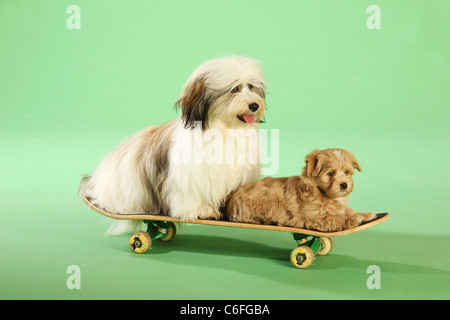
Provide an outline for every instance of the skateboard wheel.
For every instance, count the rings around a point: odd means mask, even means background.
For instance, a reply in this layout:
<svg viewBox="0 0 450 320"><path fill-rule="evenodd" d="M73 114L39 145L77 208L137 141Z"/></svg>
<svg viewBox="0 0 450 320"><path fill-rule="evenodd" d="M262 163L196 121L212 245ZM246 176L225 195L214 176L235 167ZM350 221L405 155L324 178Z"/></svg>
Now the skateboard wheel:
<svg viewBox="0 0 450 320"><path fill-rule="evenodd" d="M325 255L327 254L332 250L333 246L333 242L332 238L326 237L322 237L320 238L319 239L319 249L317 253L315 254L321 255Z"/></svg>
<svg viewBox="0 0 450 320"><path fill-rule="evenodd" d="M291 251L290 259L293 265L298 268L303 269L307 268L308 267L314 262L315 258L314 252L313 251L310 247L306 246L300 246Z"/></svg>
<svg viewBox="0 0 450 320"><path fill-rule="evenodd" d="M133 252L140 254L145 252L151 247L152 241L150 235L146 232L140 232L133 234L130 238L129 242L129 246Z"/></svg>
<svg viewBox="0 0 450 320"><path fill-rule="evenodd" d="M167 235L159 240L166 242L167 241L169 241L175 237L176 233L176 226L172 223L168 229L165 229L159 228L158 231L165 234Z"/></svg>

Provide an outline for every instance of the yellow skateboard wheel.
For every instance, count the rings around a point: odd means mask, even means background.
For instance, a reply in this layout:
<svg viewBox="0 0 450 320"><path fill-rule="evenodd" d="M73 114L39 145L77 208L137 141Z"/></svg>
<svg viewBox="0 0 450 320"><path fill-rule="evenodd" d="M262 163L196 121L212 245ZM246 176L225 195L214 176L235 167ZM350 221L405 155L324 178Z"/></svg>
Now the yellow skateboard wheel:
<svg viewBox="0 0 450 320"><path fill-rule="evenodd" d="M327 254L332 250L333 246L333 242L332 238L326 237L322 237L320 238L319 239L319 251L315 254L321 255L323 255L322 256Z"/></svg>
<svg viewBox="0 0 450 320"><path fill-rule="evenodd" d="M130 237L129 244L129 246L133 252L140 254L145 253L151 246L152 245L152 241L150 235L146 232L137 232Z"/></svg>
<svg viewBox="0 0 450 320"><path fill-rule="evenodd" d="M290 259L293 265L298 268L303 269L307 268L308 267L314 262L315 258L315 257L314 253L310 247L306 246L300 246L291 251Z"/></svg>
<svg viewBox="0 0 450 320"><path fill-rule="evenodd" d="M172 223L168 229L165 229L159 228L158 231L165 234L167 235L159 240L166 242L167 241L169 241L175 237L176 233L176 226Z"/></svg>

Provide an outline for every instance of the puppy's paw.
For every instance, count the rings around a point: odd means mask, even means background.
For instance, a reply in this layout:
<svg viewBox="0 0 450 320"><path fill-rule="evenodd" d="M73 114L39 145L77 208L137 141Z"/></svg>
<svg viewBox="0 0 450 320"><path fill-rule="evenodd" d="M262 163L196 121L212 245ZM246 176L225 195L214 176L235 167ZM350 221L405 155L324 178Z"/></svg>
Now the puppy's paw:
<svg viewBox="0 0 450 320"><path fill-rule="evenodd" d="M361 213L361 214L363 217L363 222L368 222L374 220L376 217L376 213L372 212L369 212L365 213Z"/></svg>
<svg viewBox="0 0 450 320"><path fill-rule="evenodd" d="M353 227L359 226L364 220L364 216L361 214L359 213L355 215L352 220L353 224Z"/></svg>
<svg viewBox="0 0 450 320"><path fill-rule="evenodd" d="M216 211L213 207L205 205L199 210L198 217L200 219L213 219L220 220L222 216L221 217L221 213L217 210Z"/></svg>

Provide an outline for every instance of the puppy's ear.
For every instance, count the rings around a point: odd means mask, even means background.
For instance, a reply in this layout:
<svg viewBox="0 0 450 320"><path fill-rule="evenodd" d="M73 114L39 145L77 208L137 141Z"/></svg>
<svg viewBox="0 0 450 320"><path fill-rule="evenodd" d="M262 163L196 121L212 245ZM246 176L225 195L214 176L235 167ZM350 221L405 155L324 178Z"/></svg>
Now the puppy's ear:
<svg viewBox="0 0 450 320"><path fill-rule="evenodd" d="M201 121L202 128L205 128L205 126L210 105L205 96L206 89L204 80L204 76L200 76L187 83L183 92L180 97L176 102L175 107L177 108L181 108L181 117L183 121L185 128L194 128L194 122Z"/></svg>
<svg viewBox="0 0 450 320"><path fill-rule="evenodd" d="M319 175L320 171L319 155L321 151L319 150L314 150L314 151L307 155L305 159L306 164L304 172L305 172L307 177L312 178L313 178Z"/></svg>
<svg viewBox="0 0 450 320"><path fill-rule="evenodd" d="M348 151L346 151L347 155L348 155L353 166L355 168L360 172L362 171L361 167L356 159L356 158L353 153L352 153Z"/></svg>
<svg viewBox="0 0 450 320"><path fill-rule="evenodd" d="M355 158L353 163L355 168L360 172L362 171L362 170L357 160L355 159L357 158Z"/></svg>

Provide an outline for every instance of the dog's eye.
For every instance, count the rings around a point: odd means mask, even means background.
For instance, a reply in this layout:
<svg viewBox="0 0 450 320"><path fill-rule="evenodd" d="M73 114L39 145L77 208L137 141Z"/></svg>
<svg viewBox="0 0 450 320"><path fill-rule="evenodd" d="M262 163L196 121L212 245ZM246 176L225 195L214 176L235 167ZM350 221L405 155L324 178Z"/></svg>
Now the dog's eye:
<svg viewBox="0 0 450 320"><path fill-rule="evenodd" d="M252 90L254 86L252 84L248 84L248 88L251 90Z"/></svg>
<svg viewBox="0 0 450 320"><path fill-rule="evenodd" d="M348 175L349 173L348 169L346 172L345 170L345 175Z"/></svg>
<svg viewBox="0 0 450 320"><path fill-rule="evenodd" d="M236 93L240 91L240 87L238 86L234 87L231 91L231 93Z"/></svg>
<svg viewBox="0 0 450 320"><path fill-rule="evenodd" d="M327 174L328 176L333 177L335 174L335 172L328 172Z"/></svg>

